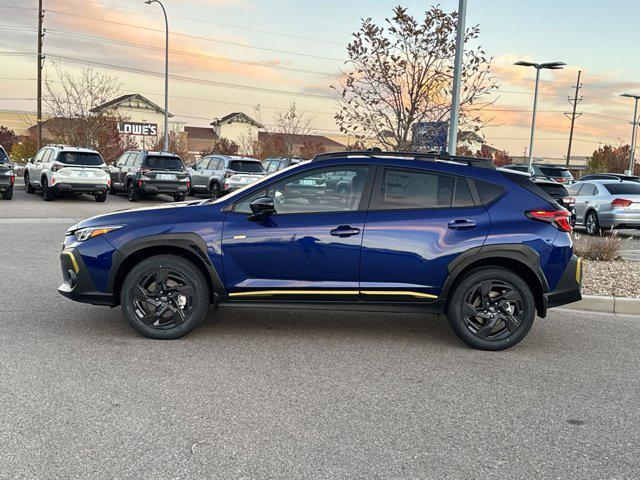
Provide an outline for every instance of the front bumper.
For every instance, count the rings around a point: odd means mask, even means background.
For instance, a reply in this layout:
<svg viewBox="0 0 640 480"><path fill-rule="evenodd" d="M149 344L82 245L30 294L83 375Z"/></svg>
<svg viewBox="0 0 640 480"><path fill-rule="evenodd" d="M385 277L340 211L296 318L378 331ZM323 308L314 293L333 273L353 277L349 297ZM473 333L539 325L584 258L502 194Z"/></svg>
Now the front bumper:
<svg viewBox="0 0 640 480"><path fill-rule="evenodd" d="M63 283L59 286L58 291L63 296L75 301L97 305L115 306L114 294L101 292L97 290L89 274L80 254L73 248L69 248L62 251L60 257L63 279Z"/></svg>
<svg viewBox="0 0 640 480"><path fill-rule="evenodd" d="M57 192L64 193L85 193L93 195L104 194L108 192L108 188L107 184L103 183L96 183L94 182L90 183L62 182L58 182L51 187Z"/></svg>
<svg viewBox="0 0 640 480"><path fill-rule="evenodd" d="M579 301L582 299L581 293L582 269L582 261L577 256L573 255L562 276L555 289L552 291L543 295L544 301L544 309L546 314L546 309L555 307Z"/></svg>

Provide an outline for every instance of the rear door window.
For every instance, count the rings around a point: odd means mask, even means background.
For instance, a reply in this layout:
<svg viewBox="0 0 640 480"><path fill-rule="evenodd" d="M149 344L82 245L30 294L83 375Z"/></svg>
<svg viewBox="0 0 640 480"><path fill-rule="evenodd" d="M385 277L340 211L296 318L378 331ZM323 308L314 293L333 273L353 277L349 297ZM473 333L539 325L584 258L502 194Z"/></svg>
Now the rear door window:
<svg viewBox="0 0 640 480"><path fill-rule="evenodd" d="M381 210L450 208L452 204L455 179L449 176L433 173L405 170L385 169L377 193L373 208Z"/></svg>
<svg viewBox="0 0 640 480"><path fill-rule="evenodd" d="M568 188L568 192L572 195L574 196L578 196L583 184L575 184Z"/></svg>

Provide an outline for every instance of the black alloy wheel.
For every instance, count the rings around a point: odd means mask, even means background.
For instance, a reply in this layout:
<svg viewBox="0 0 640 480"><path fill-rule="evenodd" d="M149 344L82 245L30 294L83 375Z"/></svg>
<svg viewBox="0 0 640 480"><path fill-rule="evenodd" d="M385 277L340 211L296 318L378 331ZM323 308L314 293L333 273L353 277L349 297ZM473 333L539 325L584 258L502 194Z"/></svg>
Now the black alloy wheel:
<svg viewBox="0 0 640 480"><path fill-rule="evenodd" d="M24 173L24 177L25 189L26 193L30 193L30 194L35 192L35 188L31 185L30 180L29 173L27 172Z"/></svg>
<svg viewBox="0 0 640 480"><path fill-rule="evenodd" d="M522 298L515 288L507 283L502 281L484 280L473 286L468 291L462 308L463 322L472 334L482 339L489 340L503 339L515 333L521 325L523 313Z"/></svg>
<svg viewBox="0 0 640 480"><path fill-rule="evenodd" d="M219 198L220 194L220 190L218 184L215 182L213 182L210 186L210 190L211 198L215 199Z"/></svg>
<svg viewBox="0 0 640 480"><path fill-rule="evenodd" d="M208 285L199 269L188 260L174 255L161 255L144 260L135 266L126 277L121 290L121 298L122 310L130 325L143 335L157 339L171 339L178 338L188 333L204 320L209 304L209 290Z"/></svg>
<svg viewBox="0 0 640 480"><path fill-rule="evenodd" d="M519 275L505 268L489 266L467 272L457 283L447 305L447 315L450 325L459 338L472 347L485 350L502 350L518 344L528 333L533 324L536 308L533 294L529 286Z"/></svg>

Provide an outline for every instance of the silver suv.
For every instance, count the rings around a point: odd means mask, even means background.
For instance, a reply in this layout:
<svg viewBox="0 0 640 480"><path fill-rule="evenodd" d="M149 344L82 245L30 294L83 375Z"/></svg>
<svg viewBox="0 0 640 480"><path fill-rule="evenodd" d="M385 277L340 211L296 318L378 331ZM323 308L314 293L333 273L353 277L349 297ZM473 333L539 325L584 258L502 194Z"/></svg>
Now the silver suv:
<svg viewBox="0 0 640 480"><path fill-rule="evenodd" d="M640 228L640 183L631 181L607 180L592 180L590 181L580 181L569 187L568 191L575 199L576 225L583 225L589 235L599 234L602 229L633 228Z"/></svg>
<svg viewBox="0 0 640 480"><path fill-rule="evenodd" d="M264 167L259 160L247 157L218 155L210 155L203 158L190 168L191 184L190 194L206 193L216 198L223 194L249 184L265 175Z"/></svg>
<svg viewBox="0 0 640 480"><path fill-rule="evenodd" d="M27 193L42 192L42 196L45 201L51 201L60 193L84 193L94 196L97 202L105 202L110 186L110 177L106 170L107 166L99 153L91 149L72 147L61 145L49 145L42 148L27 165L24 171L25 188Z"/></svg>

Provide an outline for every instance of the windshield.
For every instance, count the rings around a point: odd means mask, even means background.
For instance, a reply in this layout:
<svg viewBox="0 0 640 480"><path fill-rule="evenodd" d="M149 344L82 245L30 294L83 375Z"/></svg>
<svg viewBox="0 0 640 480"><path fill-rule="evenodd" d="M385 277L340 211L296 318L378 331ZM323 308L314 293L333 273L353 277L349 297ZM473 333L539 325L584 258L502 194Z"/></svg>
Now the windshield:
<svg viewBox="0 0 640 480"><path fill-rule="evenodd" d="M57 161L69 165L96 166L100 166L104 164L102 157L98 153L84 152L61 152L58 156Z"/></svg>
<svg viewBox="0 0 640 480"><path fill-rule="evenodd" d="M242 161L231 161L229 164L229 169L237 172L254 173L264 173L264 168L261 162L255 161L244 160Z"/></svg>
<svg viewBox="0 0 640 480"><path fill-rule="evenodd" d="M614 183L610 184L604 184L605 188L613 195L640 195L640 184L636 183Z"/></svg>
<svg viewBox="0 0 640 480"><path fill-rule="evenodd" d="M9 159L3 147L0 147L0 163L9 163L10 160Z"/></svg>
<svg viewBox="0 0 640 480"><path fill-rule="evenodd" d="M161 156L147 156L144 165L154 170L183 170L184 166L181 159L179 157Z"/></svg>
<svg viewBox="0 0 640 480"><path fill-rule="evenodd" d="M545 175L550 177L573 178L569 170L560 168L539 167L541 172Z"/></svg>

